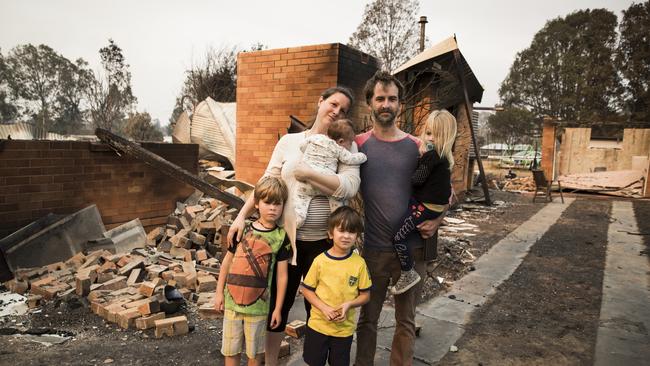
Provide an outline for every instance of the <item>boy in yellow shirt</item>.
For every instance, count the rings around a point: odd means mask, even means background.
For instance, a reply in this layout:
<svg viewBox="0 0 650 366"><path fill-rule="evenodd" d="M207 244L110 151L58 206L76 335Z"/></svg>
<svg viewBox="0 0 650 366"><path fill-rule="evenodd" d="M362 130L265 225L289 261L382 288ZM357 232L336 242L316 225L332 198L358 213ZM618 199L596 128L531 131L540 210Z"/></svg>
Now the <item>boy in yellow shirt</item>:
<svg viewBox="0 0 650 366"><path fill-rule="evenodd" d="M344 365L348 366L350 362L350 351L356 324L355 308L369 302L371 281L364 259L353 250L358 236L364 230L360 216L349 206L341 206L330 215L328 222L328 234L333 243L333 247L316 257L302 284L304 296L312 305L304 346L303 359L309 366L321 366L328 362L333 366Z"/></svg>

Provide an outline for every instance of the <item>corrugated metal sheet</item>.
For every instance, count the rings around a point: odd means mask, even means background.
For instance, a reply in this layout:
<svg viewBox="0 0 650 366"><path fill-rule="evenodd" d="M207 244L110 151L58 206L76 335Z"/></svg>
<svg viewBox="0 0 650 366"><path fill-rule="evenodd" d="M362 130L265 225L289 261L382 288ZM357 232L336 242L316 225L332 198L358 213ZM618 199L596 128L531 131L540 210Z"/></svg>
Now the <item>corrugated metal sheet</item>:
<svg viewBox="0 0 650 366"><path fill-rule="evenodd" d="M43 129L37 128L32 124L24 122L20 122L13 124L0 124L0 139L7 139L10 137L14 140L74 140L74 138L54 133L44 131Z"/></svg>
<svg viewBox="0 0 650 366"><path fill-rule="evenodd" d="M236 103L219 103L208 97L195 108L190 129L190 134L191 142L199 144L203 148L221 155L227 158L234 167L235 163L235 145L236 123Z"/></svg>
<svg viewBox="0 0 650 366"><path fill-rule="evenodd" d="M191 123L187 113L183 111L176 122L174 128L172 135L172 143L191 143L190 132L190 127Z"/></svg>

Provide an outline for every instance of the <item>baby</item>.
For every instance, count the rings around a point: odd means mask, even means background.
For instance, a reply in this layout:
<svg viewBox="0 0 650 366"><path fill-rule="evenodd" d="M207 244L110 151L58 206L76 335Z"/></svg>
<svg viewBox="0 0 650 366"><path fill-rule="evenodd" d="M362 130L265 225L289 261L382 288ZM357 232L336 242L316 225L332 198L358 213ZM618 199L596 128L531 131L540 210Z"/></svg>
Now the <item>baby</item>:
<svg viewBox="0 0 650 366"><path fill-rule="evenodd" d="M349 165L359 165L365 162L368 158L362 153L351 153L350 151L355 135L351 120L345 119L340 119L331 123L328 129L327 136L320 134L311 135L301 142L300 149L303 153L302 161L321 174L330 175L336 174L339 162ZM323 195L319 190L313 187L309 183L298 182L298 187L294 203L297 219L297 227L301 227L305 220L310 202L314 196Z"/></svg>

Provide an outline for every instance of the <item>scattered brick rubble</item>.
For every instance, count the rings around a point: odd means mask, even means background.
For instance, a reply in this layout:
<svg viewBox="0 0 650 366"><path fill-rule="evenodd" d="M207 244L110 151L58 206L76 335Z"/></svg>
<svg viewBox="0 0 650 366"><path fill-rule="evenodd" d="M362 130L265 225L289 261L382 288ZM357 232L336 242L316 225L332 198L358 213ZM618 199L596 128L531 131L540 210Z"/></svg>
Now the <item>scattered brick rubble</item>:
<svg viewBox="0 0 650 366"><path fill-rule="evenodd" d="M508 191L535 191L535 184L532 176L526 176L528 177L515 178L507 180L506 181L502 189Z"/></svg>
<svg viewBox="0 0 650 366"><path fill-rule="evenodd" d="M13 292L26 295L28 307L33 308L40 306L42 302L57 298L65 300L77 296L97 315L125 329L153 329L156 337L180 335L190 332L187 317L177 313L180 301L173 301L165 294L167 289L177 289L177 293L185 300L197 306L199 316L203 318L214 318L220 315L214 310L213 301L219 271L224 235L235 211L216 199L202 198L202 194L198 193L188 198L185 203L177 203L177 210L170 215L166 226L156 228L148 233L146 247L135 249L128 253L112 253L106 250L98 250L87 253L78 253L67 260L36 268L20 269L14 273L14 278L4 284Z"/></svg>
<svg viewBox="0 0 650 366"><path fill-rule="evenodd" d="M437 259L427 264L427 274L422 295L423 299L427 299L451 286L454 280L475 269L474 264L477 250L474 246L473 240L482 233L478 223L489 221L491 216L497 215L513 205L509 202L495 200L492 206L467 202L460 205L449 211L440 228L438 240L438 255Z"/></svg>
<svg viewBox="0 0 650 366"><path fill-rule="evenodd" d="M198 191L183 203L178 203L175 212L169 215L167 225L155 228L147 234L147 245L127 253L112 253L106 250L97 250L85 254L79 253L65 261L41 267L16 270L14 279L4 284L13 292L26 295L29 308L36 308L44 302L58 298L67 301L77 298L100 317L125 329L152 329L156 337L180 335L188 333L191 327L186 316L179 312L179 304L165 296L166 289L174 289L201 318L212 319L221 317L212 307L220 264L220 259L225 247L225 235L236 211L218 200L205 197ZM510 205L502 201L496 201L492 207L469 203L450 212L441 230L438 259L428 264L427 292L438 291L450 285L454 275L473 270L474 255L470 238L478 232L477 226L469 223L487 220L492 213ZM297 320L287 325L286 334L299 339L304 333L305 322ZM288 354L289 343L283 342L282 354Z"/></svg>

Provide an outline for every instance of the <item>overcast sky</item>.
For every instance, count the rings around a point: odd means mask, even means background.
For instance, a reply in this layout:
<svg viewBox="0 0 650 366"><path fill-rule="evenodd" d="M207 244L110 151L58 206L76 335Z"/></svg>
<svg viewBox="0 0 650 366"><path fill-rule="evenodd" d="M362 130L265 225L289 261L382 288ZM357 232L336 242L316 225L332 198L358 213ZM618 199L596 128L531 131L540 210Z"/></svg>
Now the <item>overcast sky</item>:
<svg viewBox="0 0 650 366"><path fill-rule="evenodd" d="M121 47L132 74L132 86L138 101L137 110L146 111L166 125L184 78L184 71L195 61L199 60L207 48L235 45L246 48L259 41L270 48L278 48L327 43L346 43L360 22L364 7L369 1L345 0L312 1L308 0L236 0L224 1L118 0L104 1L82 0L0 0L0 47L5 57L10 49L19 44L46 44L69 59L84 58L95 71L99 69L98 50L106 45L110 37ZM491 106L498 102L498 90L517 52L529 46L535 33L543 27L547 20L566 15L578 9L608 8L619 17L634 2L630 0L562 0L531 1L523 0L467 0L445 1L422 0L420 14L429 17L426 32L430 42L435 43L456 33L459 47L485 90L481 106Z"/></svg>

